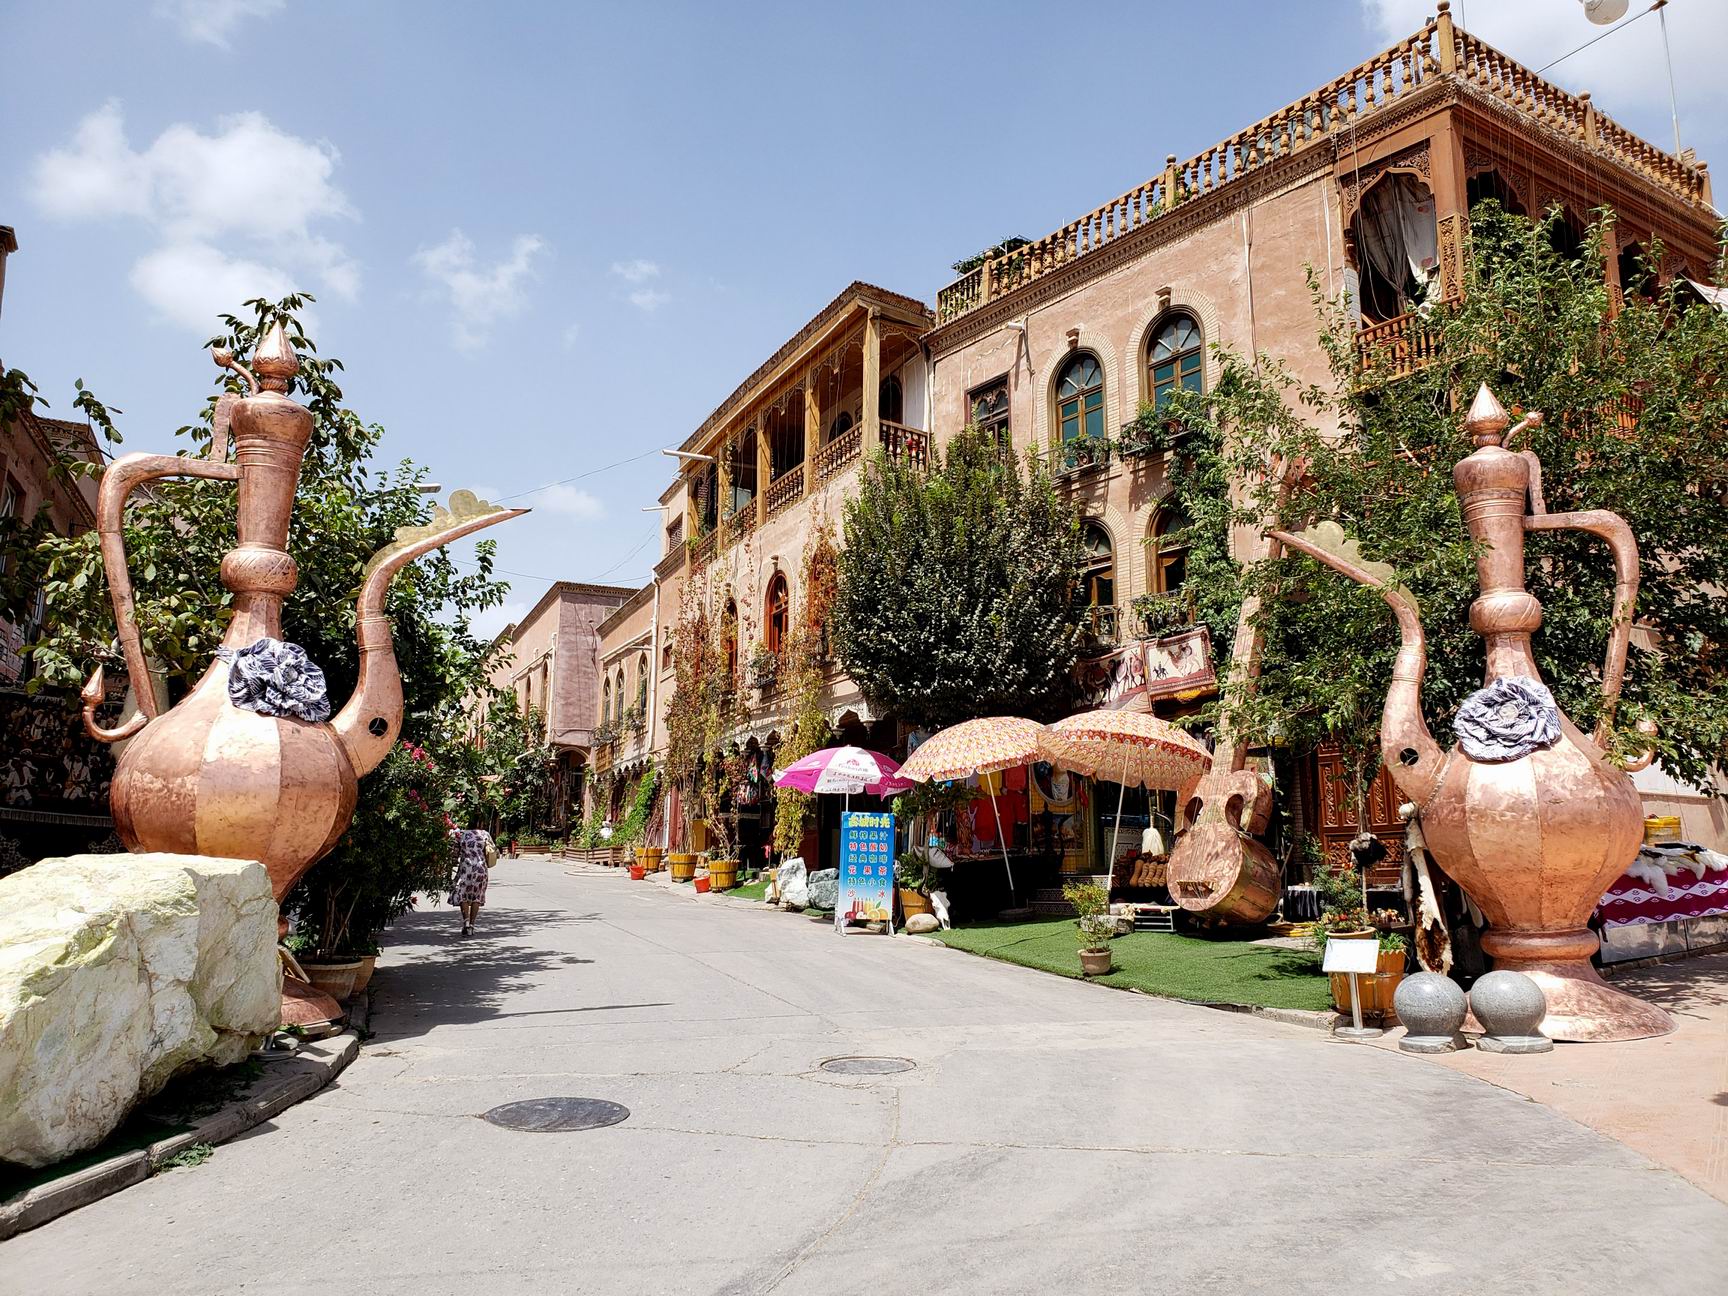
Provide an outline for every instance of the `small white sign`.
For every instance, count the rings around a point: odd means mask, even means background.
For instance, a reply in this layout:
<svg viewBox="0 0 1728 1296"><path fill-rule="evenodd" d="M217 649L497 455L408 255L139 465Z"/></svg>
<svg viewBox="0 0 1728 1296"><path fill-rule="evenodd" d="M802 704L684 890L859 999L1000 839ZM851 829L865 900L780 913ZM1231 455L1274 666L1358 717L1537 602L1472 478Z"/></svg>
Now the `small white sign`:
<svg viewBox="0 0 1728 1296"><path fill-rule="evenodd" d="M1328 938L1323 957L1323 971L1329 973L1374 973L1377 969L1379 949L1378 936L1362 938Z"/></svg>

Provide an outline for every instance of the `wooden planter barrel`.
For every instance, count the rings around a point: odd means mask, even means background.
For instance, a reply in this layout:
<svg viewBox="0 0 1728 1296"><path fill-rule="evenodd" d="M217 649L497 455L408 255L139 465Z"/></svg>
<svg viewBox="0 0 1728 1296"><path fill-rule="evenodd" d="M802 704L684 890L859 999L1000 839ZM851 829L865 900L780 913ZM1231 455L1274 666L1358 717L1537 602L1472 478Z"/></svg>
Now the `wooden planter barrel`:
<svg viewBox="0 0 1728 1296"><path fill-rule="evenodd" d="M907 888L899 887L897 893L904 920L920 914L929 914L933 912L928 897L917 891Z"/></svg>
<svg viewBox="0 0 1728 1296"><path fill-rule="evenodd" d="M737 860L710 860L708 870L711 890L731 889L737 885L738 865Z"/></svg>
<svg viewBox="0 0 1728 1296"><path fill-rule="evenodd" d="M663 865L664 850L659 847L644 847L638 849L638 855L647 870L651 872L659 870Z"/></svg>
<svg viewBox="0 0 1728 1296"><path fill-rule="evenodd" d="M1377 969L1374 974L1358 974L1358 992L1363 1019L1378 1020L1394 1017L1393 997L1405 974L1406 956L1404 951L1382 951L1378 954ZM1334 1007L1340 1013L1347 1016L1351 1013L1350 976L1346 973L1331 973L1329 977Z"/></svg>
<svg viewBox="0 0 1728 1296"><path fill-rule="evenodd" d="M694 877L698 856L689 852L675 852L666 857L673 881L678 882L689 881Z"/></svg>

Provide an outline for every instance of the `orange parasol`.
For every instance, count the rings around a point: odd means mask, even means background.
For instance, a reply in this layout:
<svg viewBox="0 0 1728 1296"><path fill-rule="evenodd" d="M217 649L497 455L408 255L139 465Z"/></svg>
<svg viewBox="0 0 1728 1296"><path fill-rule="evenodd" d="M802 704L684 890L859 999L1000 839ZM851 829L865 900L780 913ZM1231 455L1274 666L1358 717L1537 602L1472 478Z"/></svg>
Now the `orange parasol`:
<svg viewBox="0 0 1728 1296"><path fill-rule="evenodd" d="M983 717L951 726L929 737L899 769L898 776L916 782L951 781L1025 765L1042 758L1042 744L1047 730L1041 724L1018 716ZM1014 882L995 797L990 796L1010 891L1011 903L1014 899Z"/></svg>
<svg viewBox="0 0 1728 1296"><path fill-rule="evenodd" d="M1118 782L1120 790L1110 858L1112 870L1115 862L1125 790L1130 786L1174 790L1189 786L1210 768L1212 757L1198 740L1170 723L1149 714L1119 710L1094 710L1065 718L1044 730L1041 755L1052 763L1089 776Z"/></svg>

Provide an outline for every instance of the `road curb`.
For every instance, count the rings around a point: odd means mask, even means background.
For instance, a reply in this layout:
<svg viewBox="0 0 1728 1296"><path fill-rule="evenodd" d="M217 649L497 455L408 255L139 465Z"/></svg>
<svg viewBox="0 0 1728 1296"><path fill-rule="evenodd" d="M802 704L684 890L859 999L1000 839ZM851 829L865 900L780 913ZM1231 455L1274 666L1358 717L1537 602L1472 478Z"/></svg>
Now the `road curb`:
<svg viewBox="0 0 1728 1296"><path fill-rule="evenodd" d="M268 1068L241 1098L202 1120L192 1129L38 1186L0 1207L0 1241L25 1232L160 1173L169 1159L198 1144L217 1144L229 1141L325 1088L351 1063L359 1051L360 1033L352 1029L326 1039L306 1042L293 1055L264 1064ZM363 1005L356 1005L354 1018L364 1017Z"/></svg>

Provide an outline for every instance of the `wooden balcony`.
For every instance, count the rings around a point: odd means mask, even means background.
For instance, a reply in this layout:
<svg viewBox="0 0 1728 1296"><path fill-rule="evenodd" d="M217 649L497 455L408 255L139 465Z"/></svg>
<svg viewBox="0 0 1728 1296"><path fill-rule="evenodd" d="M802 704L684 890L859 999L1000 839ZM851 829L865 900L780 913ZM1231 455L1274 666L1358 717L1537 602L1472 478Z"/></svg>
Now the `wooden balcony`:
<svg viewBox="0 0 1728 1296"><path fill-rule="evenodd" d="M786 510L804 496L805 475L801 462L784 472L769 485L766 499L768 516L773 517Z"/></svg>
<svg viewBox="0 0 1728 1296"><path fill-rule="evenodd" d="M724 530L727 545L734 544L746 537L754 530L757 520L757 507L754 497L732 512L726 520Z"/></svg>
<svg viewBox="0 0 1728 1296"><path fill-rule="evenodd" d="M1405 377L1439 358L1441 334L1420 312L1408 312L1381 323L1364 326L1358 333L1359 380L1365 384L1378 384Z"/></svg>
<svg viewBox="0 0 1728 1296"><path fill-rule="evenodd" d="M862 425L856 425L839 434L819 449L815 458L816 480L818 484L826 483L844 470L846 466L859 457L862 443Z"/></svg>
<svg viewBox="0 0 1728 1296"><path fill-rule="evenodd" d="M930 437L927 432L883 419L880 423L882 443L889 459L898 462L904 462L920 470L927 471L930 465Z"/></svg>
<svg viewBox="0 0 1728 1296"><path fill-rule="evenodd" d="M1696 205L1710 202L1709 174L1701 166L1662 151L1596 111L1586 95L1570 95L1455 26L1449 12L1340 77L1182 163L1170 154L1164 172L1041 239L988 258L938 292L937 325L948 324L1040 278L1045 277L1157 221L1181 203L1220 191L1276 162L1314 147L1331 148L1361 120L1401 103L1414 92L1449 76L1488 93L1597 155L1632 169L1660 189Z"/></svg>

